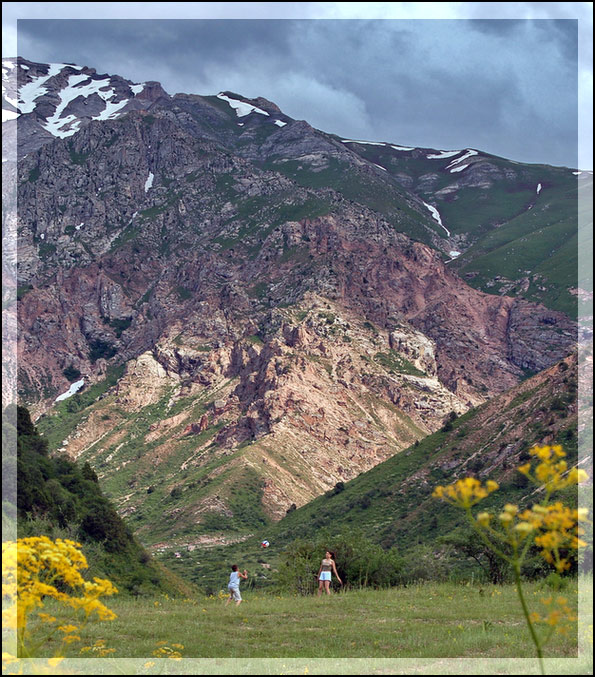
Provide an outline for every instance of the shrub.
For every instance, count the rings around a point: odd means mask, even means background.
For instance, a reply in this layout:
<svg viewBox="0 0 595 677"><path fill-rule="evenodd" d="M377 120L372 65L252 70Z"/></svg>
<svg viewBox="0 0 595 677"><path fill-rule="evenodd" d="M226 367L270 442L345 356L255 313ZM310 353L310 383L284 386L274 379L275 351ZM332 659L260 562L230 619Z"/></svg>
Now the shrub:
<svg viewBox="0 0 595 677"><path fill-rule="evenodd" d="M72 365L71 365L63 370L63 374L68 381L73 382L78 380L81 376L81 372Z"/></svg>
<svg viewBox="0 0 595 677"><path fill-rule="evenodd" d="M281 564L279 568L278 581L282 586L299 594L311 594L318 587L317 576L321 561L326 550L334 552L337 571L345 587L350 588L372 587L383 588L395 585L401 582L402 560L395 549L386 551L366 538L361 531L350 530L331 537L327 531L322 531L316 539L301 539L293 542L282 555Z"/></svg>

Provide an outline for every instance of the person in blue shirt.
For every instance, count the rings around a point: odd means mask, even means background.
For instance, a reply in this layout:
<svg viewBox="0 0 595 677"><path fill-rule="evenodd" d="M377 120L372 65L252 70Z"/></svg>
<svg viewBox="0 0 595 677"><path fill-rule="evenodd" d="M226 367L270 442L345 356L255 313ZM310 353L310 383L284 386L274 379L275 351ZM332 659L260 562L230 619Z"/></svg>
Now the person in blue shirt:
<svg viewBox="0 0 595 677"><path fill-rule="evenodd" d="M244 569L243 573L239 572L238 566L234 564L231 568L232 568L228 585L228 588L230 595L225 604L226 607L232 600L235 600L237 606L243 601L239 590L240 580L248 578L248 573L246 569Z"/></svg>

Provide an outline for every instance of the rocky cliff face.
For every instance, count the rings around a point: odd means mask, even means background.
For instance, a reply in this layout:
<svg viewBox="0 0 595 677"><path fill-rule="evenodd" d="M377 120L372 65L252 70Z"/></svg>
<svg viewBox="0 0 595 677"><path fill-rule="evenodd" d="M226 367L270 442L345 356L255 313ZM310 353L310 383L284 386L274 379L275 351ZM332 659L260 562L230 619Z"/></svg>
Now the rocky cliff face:
<svg viewBox="0 0 595 677"><path fill-rule="evenodd" d="M122 379L96 402L79 397L59 406L77 414L58 439L72 455L91 459L126 512L138 515L139 527L150 529L153 503L183 494L183 505L171 505L170 517L186 527L222 524L252 528L256 519L281 516L292 503L298 504L378 463L441 425L451 410L459 413L516 384L526 371L538 371L566 356L575 341L575 325L566 315L524 300L483 294L463 283L434 248L409 238L404 232L436 232L436 218L416 193L344 142L291 119L265 99L247 100L228 92L215 97L168 96L155 85L141 87L76 67L51 68L24 61L26 86L56 88L31 98L35 115L43 115L45 131L57 114L58 139L26 133L30 148L19 164L19 394L41 414L74 381L87 387L107 377L116 365L127 365ZM247 518L243 495L258 496L258 506Z"/></svg>

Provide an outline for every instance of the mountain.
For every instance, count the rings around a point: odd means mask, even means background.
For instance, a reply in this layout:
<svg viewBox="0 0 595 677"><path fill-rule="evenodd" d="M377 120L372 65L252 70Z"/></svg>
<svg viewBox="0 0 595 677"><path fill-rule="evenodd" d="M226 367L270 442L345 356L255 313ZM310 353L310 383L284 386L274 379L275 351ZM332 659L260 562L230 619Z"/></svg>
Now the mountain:
<svg viewBox="0 0 595 677"><path fill-rule="evenodd" d="M58 138L70 138L80 129L93 121L112 120L129 111L147 109L159 96L168 96L157 82L135 84L116 75L98 74L95 69L71 64L41 64L22 59L3 58L3 122L13 126L18 119L18 154L19 158Z"/></svg>
<svg viewBox="0 0 595 677"><path fill-rule="evenodd" d="M356 538L357 531L385 549L396 548L403 561L403 576L409 580L456 577L460 572L469 577L473 568L478 574L484 557L475 539L475 552L466 540L466 518L460 509L440 503L431 496L434 488L467 476L496 480L501 488L482 502L482 508L498 512L507 502L524 506L535 501L535 489L515 468L531 459L528 450L535 444L563 444L570 467L578 462L577 397L578 379L577 354L573 355L461 416L450 420L439 430L348 482L340 482L307 505L290 510L278 523L259 528L253 536L238 543L189 544L182 532L157 548L163 561L179 573L186 572L202 588L217 589L220 562L240 559L251 572L255 572L259 585L267 585L285 550L302 539L312 543L326 537L331 544L338 533ZM578 492L575 487L565 490L564 501L576 506ZM592 459L586 458L579 464L592 477ZM271 543L265 552L259 543L264 537ZM537 562L529 561L526 573L531 575L530 567L539 566Z"/></svg>
<svg viewBox="0 0 595 677"><path fill-rule="evenodd" d="M348 483L342 491L331 492L289 515L271 530L271 538L276 537L283 541L307 534L332 520L334 529L356 525L366 530L368 536L388 547L397 545L404 550L417 543L434 543L440 532L445 533L459 521L457 509L441 506L437 520L427 518L435 513L432 492L436 485L449 483L467 475L496 480L501 486L490 500L499 505L509 502L524 505L531 500L535 490L515 468L530 460L528 449L535 444L563 444L570 468L578 462L577 407L577 358L575 354L444 426L441 430ZM576 499L576 487L568 493Z"/></svg>
<svg viewBox="0 0 595 677"><path fill-rule="evenodd" d="M393 145L351 141L348 145L361 156L381 166L397 181L425 201L443 232L419 238L446 252L445 237L451 250L451 266L473 287L487 292L523 297L563 311L576 318L579 287L577 283L577 254L581 228L577 228L579 198L592 190L592 172L538 164L532 165L515 162L470 148L454 151L397 147ZM589 222L580 225L589 233Z"/></svg>
<svg viewBox="0 0 595 677"><path fill-rule="evenodd" d="M577 288L577 191L592 190L592 173L544 165L530 165L508 160L472 148L444 151L404 146L393 143L350 140L316 130L283 114L277 106L262 98L253 100L228 92L212 97L181 95L170 97L156 81L136 84L119 77L96 73L95 69L68 64L37 64L20 58L3 60L3 119L14 125L19 117L19 157L58 138L71 138L92 121L118 120L133 110L175 109L178 120L189 130L224 146L259 167L281 173L304 187L329 187L348 198L380 212L400 230L442 252L444 257L472 286L487 292L525 297L576 317Z"/></svg>
<svg viewBox="0 0 595 677"><path fill-rule="evenodd" d="M36 64L18 58L13 67L20 89L18 192L19 395L32 406L51 448L91 463L121 513L129 516L145 543L157 544L180 532L200 543L240 537L388 458L442 426L452 411L459 415L566 357L576 341L576 324L567 314L522 298L484 293L468 285L453 269L475 237L486 237L513 215L503 192L527 197L531 185L531 209L545 229L545 211L536 206L544 196L557 194L556 210L562 210L576 180L570 169L546 168L538 194L535 169L469 150L448 152L342 140L289 117L273 103L225 92L216 96L168 95L156 83L140 85L75 66ZM455 229L456 215L438 201L469 204L478 189L489 203L492 215L483 228ZM426 177L430 166L439 179Z"/></svg>

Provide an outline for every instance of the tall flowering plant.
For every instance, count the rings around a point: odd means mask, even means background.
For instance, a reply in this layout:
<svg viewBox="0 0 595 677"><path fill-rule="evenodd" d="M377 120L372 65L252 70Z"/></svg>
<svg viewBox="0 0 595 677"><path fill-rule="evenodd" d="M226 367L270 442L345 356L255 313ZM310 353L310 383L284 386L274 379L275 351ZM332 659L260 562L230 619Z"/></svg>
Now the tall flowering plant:
<svg viewBox="0 0 595 677"><path fill-rule="evenodd" d="M26 538L4 543L2 547L3 599L3 627L16 631L17 655L24 658L35 656L43 644L56 637L62 639L55 653L56 658L63 656L66 646L80 640L80 631L92 617L101 620L111 620L117 617L99 598L118 592L109 580L95 578L91 581L85 581L80 571L88 566L79 544L69 540L58 539L53 541L43 536ZM44 611L45 604L51 598L70 611L70 619L61 621ZM3 652L3 665L19 660L10 654Z"/></svg>
<svg viewBox="0 0 595 677"><path fill-rule="evenodd" d="M529 452L534 460L518 468L537 488L543 499L528 509L521 510L517 505L507 504L498 515L483 510L474 516L472 510L479 502L499 488L496 482L489 480L484 484L472 477L461 479L450 485L436 487L432 496L464 510L471 524L485 545L510 565L514 573L517 592L531 638L535 646L541 670L544 675L543 648L556 629L564 630L564 623L576 620L564 597L558 597L555 601L551 598L543 600L549 611L543 615L529 610L522 587L521 576L522 565L531 546L536 545L545 560L561 574L570 568L568 553L587 544L580 537L585 533L580 523L587 520L588 513L587 509L573 509L566 506L560 501L552 501L553 493L587 480L587 473L574 467L569 471L562 446L535 446Z"/></svg>

